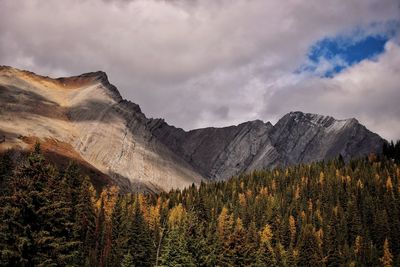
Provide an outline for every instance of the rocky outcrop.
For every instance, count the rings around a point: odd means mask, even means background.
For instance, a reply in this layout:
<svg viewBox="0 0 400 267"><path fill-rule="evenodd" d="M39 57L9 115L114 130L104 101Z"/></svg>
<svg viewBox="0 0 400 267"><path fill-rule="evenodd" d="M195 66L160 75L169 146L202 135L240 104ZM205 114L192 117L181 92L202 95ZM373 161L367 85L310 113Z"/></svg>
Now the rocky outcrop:
<svg viewBox="0 0 400 267"><path fill-rule="evenodd" d="M53 79L8 67L0 67L0 149L15 148L26 148L28 137L33 137L51 144L71 144L72 155L79 155L79 159L106 174L122 187L126 189L158 191L184 187L205 179L219 180L243 173L266 168L332 158L341 155L346 159L380 151L383 141L378 135L369 131L355 119L337 120L331 117L299 112L292 112L286 115L274 125L258 120L222 128L208 128L186 131L169 125L161 119L147 119L138 105L123 99L116 88L108 80L105 72L94 72L72 77ZM68 154L65 145L61 152Z"/></svg>

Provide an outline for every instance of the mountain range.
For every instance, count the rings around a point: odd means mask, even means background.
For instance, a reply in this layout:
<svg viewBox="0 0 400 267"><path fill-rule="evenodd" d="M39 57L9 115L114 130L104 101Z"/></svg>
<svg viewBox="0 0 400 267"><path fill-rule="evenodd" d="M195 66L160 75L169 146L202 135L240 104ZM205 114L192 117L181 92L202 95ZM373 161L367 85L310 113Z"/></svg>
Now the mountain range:
<svg viewBox="0 0 400 267"><path fill-rule="evenodd" d="M109 82L106 73L100 71L74 76L54 79L6 66L0 66L0 150L27 151L39 140L46 153L62 161L74 160L80 163L90 174L94 174L105 183L114 183L126 191L139 190L158 191L179 188L209 180L224 180L236 175L262 169L316 161L334 158L340 155L346 160L374 153L379 153L385 140L369 130L355 119L338 120L333 117L300 112L291 112L283 116L275 125L259 120L245 122L236 126L217 128L212 127L188 131L169 125L162 119L147 118L138 105L122 98L116 87Z"/></svg>

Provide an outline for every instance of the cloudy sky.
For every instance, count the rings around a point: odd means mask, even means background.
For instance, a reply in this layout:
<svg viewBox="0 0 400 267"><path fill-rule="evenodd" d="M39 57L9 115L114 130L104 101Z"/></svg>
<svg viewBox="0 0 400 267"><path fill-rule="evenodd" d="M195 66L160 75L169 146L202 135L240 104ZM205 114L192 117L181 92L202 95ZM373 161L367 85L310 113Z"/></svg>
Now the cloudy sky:
<svg viewBox="0 0 400 267"><path fill-rule="evenodd" d="M168 0L67 0L0 0L0 65L8 65L55 77L72 75L99 70L106 71L111 82L117 86L124 97L139 104L148 117L163 117L171 124L187 129L211 126L225 126L249 120L260 119L274 123L285 113L296 110L333 116L340 119L354 117L371 129L387 139L399 139L400 133L400 5L398 0L336 0L332 1L310 0Z"/></svg>

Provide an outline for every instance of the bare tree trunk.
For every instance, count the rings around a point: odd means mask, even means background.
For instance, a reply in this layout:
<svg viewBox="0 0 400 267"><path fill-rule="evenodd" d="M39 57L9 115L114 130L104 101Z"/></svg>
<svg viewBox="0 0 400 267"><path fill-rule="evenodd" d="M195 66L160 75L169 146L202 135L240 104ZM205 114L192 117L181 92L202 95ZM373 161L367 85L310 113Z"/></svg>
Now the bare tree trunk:
<svg viewBox="0 0 400 267"><path fill-rule="evenodd" d="M156 258L156 262L155 266L157 267L158 265L159 258L160 254L161 247L163 236L163 235L165 228L165 222L164 220L163 227L161 227L159 242L157 248Z"/></svg>

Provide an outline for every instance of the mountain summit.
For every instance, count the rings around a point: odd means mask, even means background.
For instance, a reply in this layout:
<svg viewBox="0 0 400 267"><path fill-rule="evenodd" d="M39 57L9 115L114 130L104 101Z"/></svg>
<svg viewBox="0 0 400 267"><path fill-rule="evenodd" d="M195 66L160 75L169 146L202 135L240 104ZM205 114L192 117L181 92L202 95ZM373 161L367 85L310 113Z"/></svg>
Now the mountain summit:
<svg viewBox="0 0 400 267"><path fill-rule="evenodd" d="M275 125L258 120L222 128L207 128L187 131L168 125L163 119L148 119L142 112L138 105L122 98L116 87L109 83L107 76L104 72L93 72L77 76L53 79L2 65L0 72L0 149L29 149L33 140L38 140L48 149L70 158L81 161L106 175L121 187L129 190L133 189L158 191L184 187L208 179L225 179L242 173L260 169L332 158L341 155L346 159L381 151L384 140L364 127L356 119L338 120L331 117L299 112L291 112L280 119Z"/></svg>

